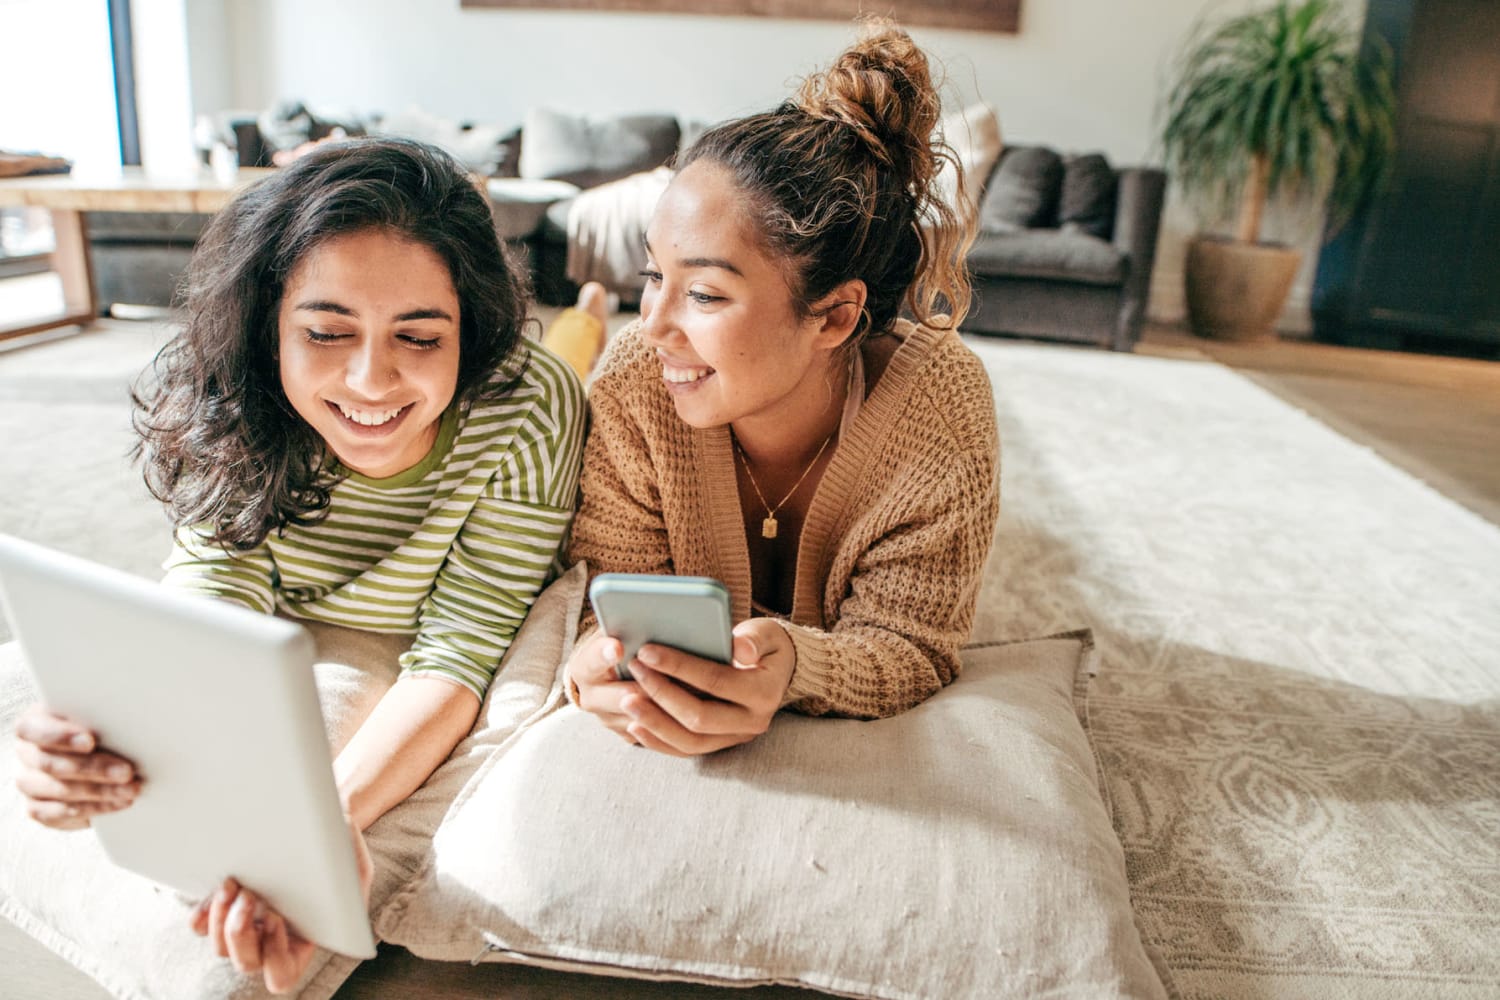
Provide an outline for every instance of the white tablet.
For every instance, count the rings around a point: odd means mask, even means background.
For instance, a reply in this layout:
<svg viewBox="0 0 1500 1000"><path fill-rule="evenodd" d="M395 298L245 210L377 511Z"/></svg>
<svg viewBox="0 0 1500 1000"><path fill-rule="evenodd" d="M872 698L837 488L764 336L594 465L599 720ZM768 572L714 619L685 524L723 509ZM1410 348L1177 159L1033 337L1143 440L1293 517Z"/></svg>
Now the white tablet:
<svg viewBox="0 0 1500 1000"><path fill-rule="evenodd" d="M333 779L330 754L313 678L314 644L308 632L294 623L205 597L187 594L87 561L0 534L0 597L45 702L51 709L92 726L103 745L133 760L144 780L141 793L128 809L92 820L101 845L116 863L198 900L232 876L263 896L307 938L336 952L368 959L376 950L359 886L354 852Z"/></svg>

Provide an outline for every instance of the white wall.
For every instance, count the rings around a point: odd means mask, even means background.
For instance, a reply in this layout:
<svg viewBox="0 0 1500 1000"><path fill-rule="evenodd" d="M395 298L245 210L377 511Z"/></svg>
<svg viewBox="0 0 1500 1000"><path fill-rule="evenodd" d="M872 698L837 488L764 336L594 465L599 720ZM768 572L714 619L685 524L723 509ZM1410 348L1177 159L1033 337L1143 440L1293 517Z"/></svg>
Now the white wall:
<svg viewBox="0 0 1500 1000"><path fill-rule="evenodd" d="M190 73L188 17L184 0L133 0L130 9L141 163L147 169L162 176L191 176L197 169L192 133L194 85Z"/></svg>
<svg viewBox="0 0 1500 1000"><path fill-rule="evenodd" d="M0 0L0 99L0 149L39 152L71 158L77 171L91 173L119 171L120 153L107 3L103 0Z"/></svg>
<svg viewBox="0 0 1500 1000"><path fill-rule="evenodd" d="M678 15L461 9L455 0L187 0L224 9L229 30L194 35L194 85L212 64L221 68L217 86L238 108L262 108L291 97L328 110L395 112L415 105L435 115L507 125L517 124L532 105L597 114L659 110L708 121L762 109L785 98L794 79L829 60L854 36L850 25L826 22ZM996 107L1007 142L1049 144L1063 151L1101 150L1117 164L1160 158L1152 137L1164 74L1183 39L1203 13L1243 9L1249 0L1023 0L1021 31L1016 35L911 27L914 38L945 65L954 102L981 97ZM1170 321L1182 317L1181 268L1184 242L1196 222L1174 198L1166 216L1152 296L1152 316ZM1289 306L1287 327L1304 327L1311 260ZM1308 220L1305 247L1316 257L1317 220ZM230 51L200 52L226 43Z"/></svg>
<svg viewBox="0 0 1500 1000"><path fill-rule="evenodd" d="M235 49L231 38L228 12L224 0L185 0L186 27L189 40L190 64L189 68L194 112L210 113L234 108L234 75L231 63Z"/></svg>

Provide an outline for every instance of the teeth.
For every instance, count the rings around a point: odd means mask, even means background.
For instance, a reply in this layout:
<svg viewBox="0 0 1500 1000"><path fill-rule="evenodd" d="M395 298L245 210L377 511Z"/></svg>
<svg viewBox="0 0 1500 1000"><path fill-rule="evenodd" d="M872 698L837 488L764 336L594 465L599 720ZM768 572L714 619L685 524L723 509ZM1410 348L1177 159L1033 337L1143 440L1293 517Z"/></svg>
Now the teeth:
<svg viewBox="0 0 1500 1000"><path fill-rule="evenodd" d="M688 383L697 381L712 373L713 369L709 368L682 368L663 365L663 376L666 381L673 383Z"/></svg>
<svg viewBox="0 0 1500 1000"><path fill-rule="evenodd" d="M356 410L339 403L339 409L346 419L364 426L380 426L396 417L401 411L401 407L383 411L370 412Z"/></svg>

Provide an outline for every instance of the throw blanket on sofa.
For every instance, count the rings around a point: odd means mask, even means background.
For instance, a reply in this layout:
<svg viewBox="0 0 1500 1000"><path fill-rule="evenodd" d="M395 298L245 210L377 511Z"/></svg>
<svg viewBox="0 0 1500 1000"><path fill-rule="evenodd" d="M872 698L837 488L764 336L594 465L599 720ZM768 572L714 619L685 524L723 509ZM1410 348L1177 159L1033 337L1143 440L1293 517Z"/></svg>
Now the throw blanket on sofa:
<svg viewBox="0 0 1500 1000"><path fill-rule="evenodd" d="M577 196L568 217L568 245L566 271L568 279L580 285L588 281L599 281L610 290L628 298L635 298L644 284L639 273L645 263L644 246L646 229L655 206L674 174L668 167L659 167L587 190Z"/></svg>

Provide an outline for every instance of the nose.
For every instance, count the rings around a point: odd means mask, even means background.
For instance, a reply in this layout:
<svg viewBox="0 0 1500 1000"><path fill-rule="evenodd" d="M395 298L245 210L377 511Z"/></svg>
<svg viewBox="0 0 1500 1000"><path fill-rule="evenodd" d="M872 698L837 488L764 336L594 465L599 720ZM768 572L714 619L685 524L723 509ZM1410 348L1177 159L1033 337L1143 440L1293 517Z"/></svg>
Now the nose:
<svg viewBox="0 0 1500 1000"><path fill-rule="evenodd" d="M670 342L677 327L674 311L663 295L659 286L648 282L643 292L640 308L643 339L652 346L664 346Z"/></svg>
<svg viewBox="0 0 1500 1000"><path fill-rule="evenodd" d="M639 309L639 314L643 320L648 320L654 308L655 303L659 296L659 289L653 281L647 281L643 289Z"/></svg>
<svg viewBox="0 0 1500 1000"><path fill-rule="evenodd" d="M391 385L400 380L400 369L393 347L379 338L365 338L363 342L350 352L345 372L345 381L348 388L371 399L378 399L388 391Z"/></svg>

